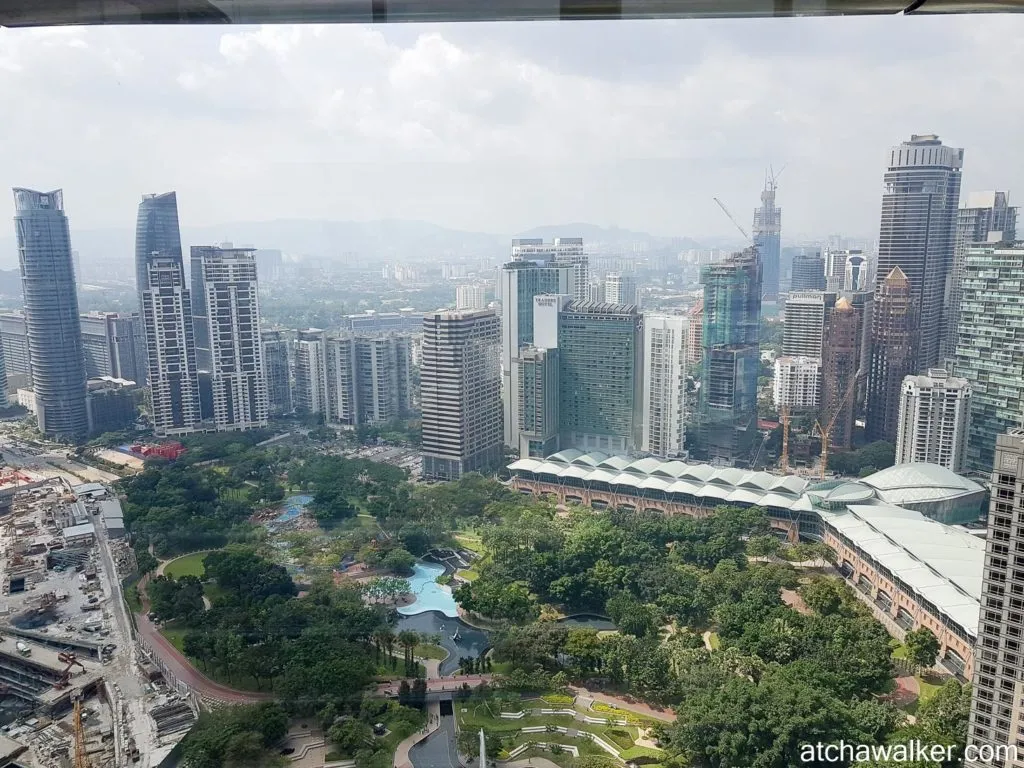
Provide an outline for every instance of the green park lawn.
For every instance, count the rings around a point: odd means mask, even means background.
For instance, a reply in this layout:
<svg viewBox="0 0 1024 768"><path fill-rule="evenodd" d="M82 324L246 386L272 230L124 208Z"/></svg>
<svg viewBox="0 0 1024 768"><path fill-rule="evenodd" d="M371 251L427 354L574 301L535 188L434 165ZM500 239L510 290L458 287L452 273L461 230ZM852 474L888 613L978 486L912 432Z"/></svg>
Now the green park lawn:
<svg viewBox="0 0 1024 768"><path fill-rule="evenodd" d="M414 650L414 656L421 658L442 660L446 659L448 655L448 651L444 648L438 645L429 643L421 643L416 646Z"/></svg>
<svg viewBox="0 0 1024 768"><path fill-rule="evenodd" d="M942 686L941 682L937 683L931 682L921 675L917 675L916 678L920 687L920 692L918 701L919 705L923 704L935 695Z"/></svg>
<svg viewBox="0 0 1024 768"><path fill-rule="evenodd" d="M208 551L194 553L180 557L169 562L164 566L163 574L173 578L189 575L201 578L205 575L205 568L203 564L203 559L210 553Z"/></svg>
<svg viewBox="0 0 1024 768"><path fill-rule="evenodd" d="M709 636L709 642L713 650L720 650L721 646L721 641L719 635L715 632L711 632Z"/></svg>

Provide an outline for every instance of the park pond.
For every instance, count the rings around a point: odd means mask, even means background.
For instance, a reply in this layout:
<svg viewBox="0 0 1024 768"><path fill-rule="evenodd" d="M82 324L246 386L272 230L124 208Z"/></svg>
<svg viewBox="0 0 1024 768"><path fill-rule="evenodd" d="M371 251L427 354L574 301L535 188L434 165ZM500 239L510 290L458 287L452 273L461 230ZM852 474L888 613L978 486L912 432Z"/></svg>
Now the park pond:
<svg viewBox="0 0 1024 768"><path fill-rule="evenodd" d="M458 616L457 604L448 586L437 583L437 578L446 572L444 566L433 563L419 561L414 566L413 575L407 579L410 586L409 592L414 598L414 602L398 609L399 613L405 616L410 616L426 612L437 612L449 618L454 618Z"/></svg>
<svg viewBox="0 0 1024 768"><path fill-rule="evenodd" d="M488 633L467 624L460 619L450 617L436 611L428 611L400 617L395 627L396 631L411 630L431 638L437 637L437 644L448 650L449 656L439 664L440 675L450 675L457 671L460 657L478 658L491 646Z"/></svg>

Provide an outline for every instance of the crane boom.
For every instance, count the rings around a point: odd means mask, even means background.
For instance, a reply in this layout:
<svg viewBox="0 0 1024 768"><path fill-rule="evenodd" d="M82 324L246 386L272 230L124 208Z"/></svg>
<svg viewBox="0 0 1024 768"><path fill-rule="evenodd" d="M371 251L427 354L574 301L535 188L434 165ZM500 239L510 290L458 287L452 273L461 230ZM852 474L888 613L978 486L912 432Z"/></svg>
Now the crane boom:
<svg viewBox="0 0 1024 768"><path fill-rule="evenodd" d="M828 420L827 425L823 428L819 421L815 421L815 428L820 436L822 445L820 462L821 468L820 473L821 479L825 479L827 471L828 456L830 437L833 428L846 403L852 395L857 381L856 373L852 378L843 396L837 405L834 412Z"/></svg>
<svg viewBox="0 0 1024 768"><path fill-rule="evenodd" d="M713 199L737 229L744 237L748 241L753 242L750 236L746 231L737 221L723 203L715 196Z"/></svg>
<svg viewBox="0 0 1024 768"><path fill-rule="evenodd" d="M84 729L82 722L82 708L80 695L74 698L73 713L74 751L74 768L92 768L87 756Z"/></svg>

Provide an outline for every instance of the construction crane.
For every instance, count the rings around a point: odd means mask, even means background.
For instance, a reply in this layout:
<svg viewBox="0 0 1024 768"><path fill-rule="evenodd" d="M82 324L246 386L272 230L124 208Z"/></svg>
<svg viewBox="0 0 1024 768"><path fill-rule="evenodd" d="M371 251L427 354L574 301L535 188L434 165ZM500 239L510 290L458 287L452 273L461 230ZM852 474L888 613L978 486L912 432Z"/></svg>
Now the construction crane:
<svg viewBox="0 0 1024 768"><path fill-rule="evenodd" d="M71 671L76 665L84 671L85 667L77 658L74 653L62 653L58 653L58 660L66 665L58 681L53 683L53 687L59 689L66 688L70 683Z"/></svg>
<svg viewBox="0 0 1024 768"><path fill-rule="evenodd" d="M752 239L745 229L740 225L727 208L716 196L713 199L737 229L744 237L749 242L753 243Z"/></svg>
<svg viewBox="0 0 1024 768"><path fill-rule="evenodd" d="M858 375L854 375L843 396L835 408L834 412L828 420L827 426L823 427L819 421L815 420L814 430L821 438L820 476L822 480L826 478L830 437L834 426L846 403L851 397L856 385Z"/></svg>
<svg viewBox="0 0 1024 768"><path fill-rule="evenodd" d="M88 759L86 751L86 743L84 729L82 722L82 707L81 696L75 696L74 700L73 711L74 751L74 768L93 768Z"/></svg>
<svg viewBox="0 0 1024 768"><path fill-rule="evenodd" d="M789 441L790 413L788 405L783 404L780 410L780 414L783 428L782 441L782 449L780 459L780 469L785 474L789 472Z"/></svg>

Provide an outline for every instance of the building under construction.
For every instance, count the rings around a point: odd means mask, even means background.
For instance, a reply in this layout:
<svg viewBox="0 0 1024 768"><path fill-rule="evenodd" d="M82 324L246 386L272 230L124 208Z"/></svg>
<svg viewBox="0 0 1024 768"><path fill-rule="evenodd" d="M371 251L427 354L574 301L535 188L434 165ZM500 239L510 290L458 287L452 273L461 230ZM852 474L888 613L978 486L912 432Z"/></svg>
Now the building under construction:
<svg viewBox="0 0 1024 768"><path fill-rule="evenodd" d="M857 396L846 397L850 382L856 378L860 359L860 316L858 311L847 298L840 298L836 303L824 328L822 351L822 412L824 421L831 421L833 425L829 437L833 450L851 450Z"/></svg>
<svg viewBox="0 0 1024 768"><path fill-rule="evenodd" d="M757 437L757 382L760 369L759 338L762 285L762 266L753 247L733 255L723 262L705 265L701 271L700 281L703 286L702 372L697 417L697 443L693 448L694 455L711 461L743 466L750 462Z"/></svg>
<svg viewBox="0 0 1024 768"><path fill-rule="evenodd" d="M915 373L918 328L917 317L910 281L899 266L893 267L877 289L872 312L870 367L868 377L866 405L866 426L869 439L896 443L900 406L900 391L904 378Z"/></svg>

